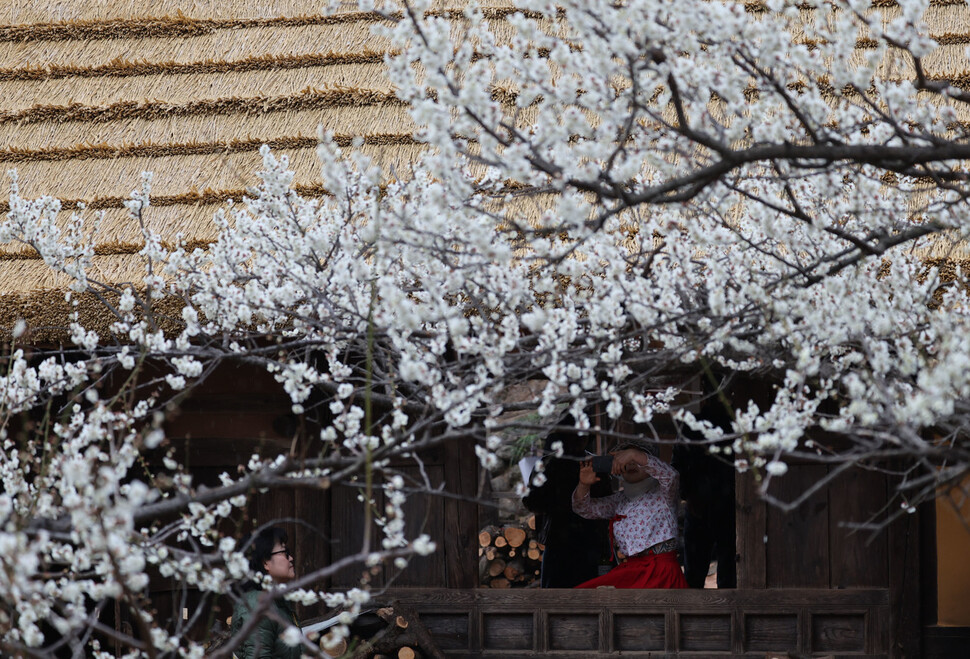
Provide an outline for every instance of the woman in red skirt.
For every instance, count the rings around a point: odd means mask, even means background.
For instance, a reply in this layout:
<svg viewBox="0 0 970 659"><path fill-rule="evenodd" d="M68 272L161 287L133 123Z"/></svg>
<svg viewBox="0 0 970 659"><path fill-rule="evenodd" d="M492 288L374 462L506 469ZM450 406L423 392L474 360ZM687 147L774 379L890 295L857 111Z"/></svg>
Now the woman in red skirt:
<svg viewBox="0 0 970 659"><path fill-rule="evenodd" d="M608 586L619 588L688 588L687 583L676 557L677 536L678 474L674 468L648 453L646 445L638 442L620 443L611 453L613 457L612 474L620 477L623 489L607 497L590 498L590 487L600 480L589 460L581 463L579 482L573 494L573 510L580 516L590 519L610 519L611 540L622 562L608 573L580 584L576 588L594 588Z"/></svg>

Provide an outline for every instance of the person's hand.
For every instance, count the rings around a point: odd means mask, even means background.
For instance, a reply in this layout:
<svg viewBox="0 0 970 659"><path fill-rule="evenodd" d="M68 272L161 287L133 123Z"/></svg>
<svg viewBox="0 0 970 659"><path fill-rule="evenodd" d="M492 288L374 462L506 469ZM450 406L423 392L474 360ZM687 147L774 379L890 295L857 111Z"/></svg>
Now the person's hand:
<svg viewBox="0 0 970 659"><path fill-rule="evenodd" d="M642 463L643 457L640 451L633 449L625 449L614 454L612 469L612 475L620 476L631 482L633 481L632 477L643 474L644 466Z"/></svg>
<svg viewBox="0 0 970 659"><path fill-rule="evenodd" d="M586 486L591 486L595 483L599 482L600 478L593 469L591 460L580 461L579 483Z"/></svg>

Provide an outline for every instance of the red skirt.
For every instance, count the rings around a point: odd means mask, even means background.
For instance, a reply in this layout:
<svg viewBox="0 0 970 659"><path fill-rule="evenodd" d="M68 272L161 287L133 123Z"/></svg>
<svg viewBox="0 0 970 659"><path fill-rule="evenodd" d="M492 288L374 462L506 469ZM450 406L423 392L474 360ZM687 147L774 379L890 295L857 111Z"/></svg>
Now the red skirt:
<svg viewBox="0 0 970 659"><path fill-rule="evenodd" d="M655 555L650 554L629 559L615 567L606 574L575 586L575 588L595 588L605 586L633 589L654 588L660 589L679 588L689 588L676 557L676 552L671 551Z"/></svg>

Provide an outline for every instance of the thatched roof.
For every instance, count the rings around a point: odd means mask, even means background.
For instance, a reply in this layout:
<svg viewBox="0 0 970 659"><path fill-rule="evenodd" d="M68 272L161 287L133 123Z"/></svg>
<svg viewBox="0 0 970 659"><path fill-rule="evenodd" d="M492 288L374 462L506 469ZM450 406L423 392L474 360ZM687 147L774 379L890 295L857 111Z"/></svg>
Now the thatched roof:
<svg viewBox="0 0 970 659"><path fill-rule="evenodd" d="M57 0L10 0L0 4L0 169L18 169L22 195L50 194L64 201L65 217L80 204L106 211L94 264L100 278L116 282L137 279L143 265L135 255L141 246L137 230L121 206L147 169L154 172L152 209L146 221L168 241L181 233L201 246L214 237L211 213L228 199L239 199L261 165L257 150L263 142L290 156L298 191L311 195L322 193L314 152L318 124L331 131L348 146L355 137L364 137L363 152L405 174L422 147L412 137L413 126L384 75L382 60L388 45L370 31L378 16L357 12L350 2L346 11L324 16L322 0L173 0L162 4L131 0L68 2ZM0 325L21 316L32 326L56 322L54 301L67 282L51 273L33 252L18 246L0 246ZM970 70L964 50L970 42L970 23L963 0L934 0L930 12L931 33L946 45L924 63L930 74L970 84ZM511 0L482 2L495 19L508 14ZM441 0L440 10L464 6L462 0ZM889 0L881 10L890 21L897 11ZM904 64L892 73L901 77L911 74ZM862 40L858 54L870 47Z"/></svg>
<svg viewBox="0 0 970 659"><path fill-rule="evenodd" d="M290 156L298 190L310 195L322 193L314 152L318 125L333 131L347 146L356 136L365 138L361 148L381 164L395 164L403 172L419 151L405 108L394 98L382 64L387 44L370 33L377 17L351 8L326 17L321 2L305 0L234 1L226 0L178 0L160 5L130 0L87 2L16 0L0 4L0 169L17 169L23 196L50 194L63 201L65 219L81 204L107 212L98 237L93 277L112 282L137 280L142 269L140 235L121 204L139 184L141 171L154 171L152 207L145 220L168 241L180 233L200 246L216 237L211 214L228 199L240 199L260 168L259 147L265 143ZM69 309L63 301L67 279L50 271L31 249L9 244L0 248L0 325L7 326L24 316L33 329L62 323Z"/></svg>

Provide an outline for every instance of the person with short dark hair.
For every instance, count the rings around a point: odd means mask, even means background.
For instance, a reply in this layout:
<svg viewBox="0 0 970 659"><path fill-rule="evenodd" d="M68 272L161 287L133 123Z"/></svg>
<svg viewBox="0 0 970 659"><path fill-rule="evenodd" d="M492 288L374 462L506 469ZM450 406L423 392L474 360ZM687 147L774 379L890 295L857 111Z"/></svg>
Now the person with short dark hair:
<svg viewBox="0 0 970 659"><path fill-rule="evenodd" d="M299 624L290 602L282 598L275 598L269 607L269 611L263 614L256 626L242 642L233 654L238 659L298 659L302 653L300 645L290 645L284 642L282 636L290 626L299 628ZM248 549L251 569L255 572L264 574L277 584L284 584L295 578L293 555L287 547L287 533L279 527L270 527L264 529L252 537ZM257 581L248 581L242 588L242 596L234 608L230 632L235 637L259 607L263 591Z"/></svg>
<svg viewBox="0 0 970 659"><path fill-rule="evenodd" d="M592 461L581 462L579 482L573 494L572 505L576 513L586 518L610 519L610 535L620 561L619 565L604 575L580 584L577 588L613 587L618 588L688 588L676 556L677 539L678 475L675 469L650 453L648 446L644 442L630 441L621 443L609 453L613 456L611 474L621 479L622 490L606 497L590 498L590 487L601 479L593 470Z"/></svg>

